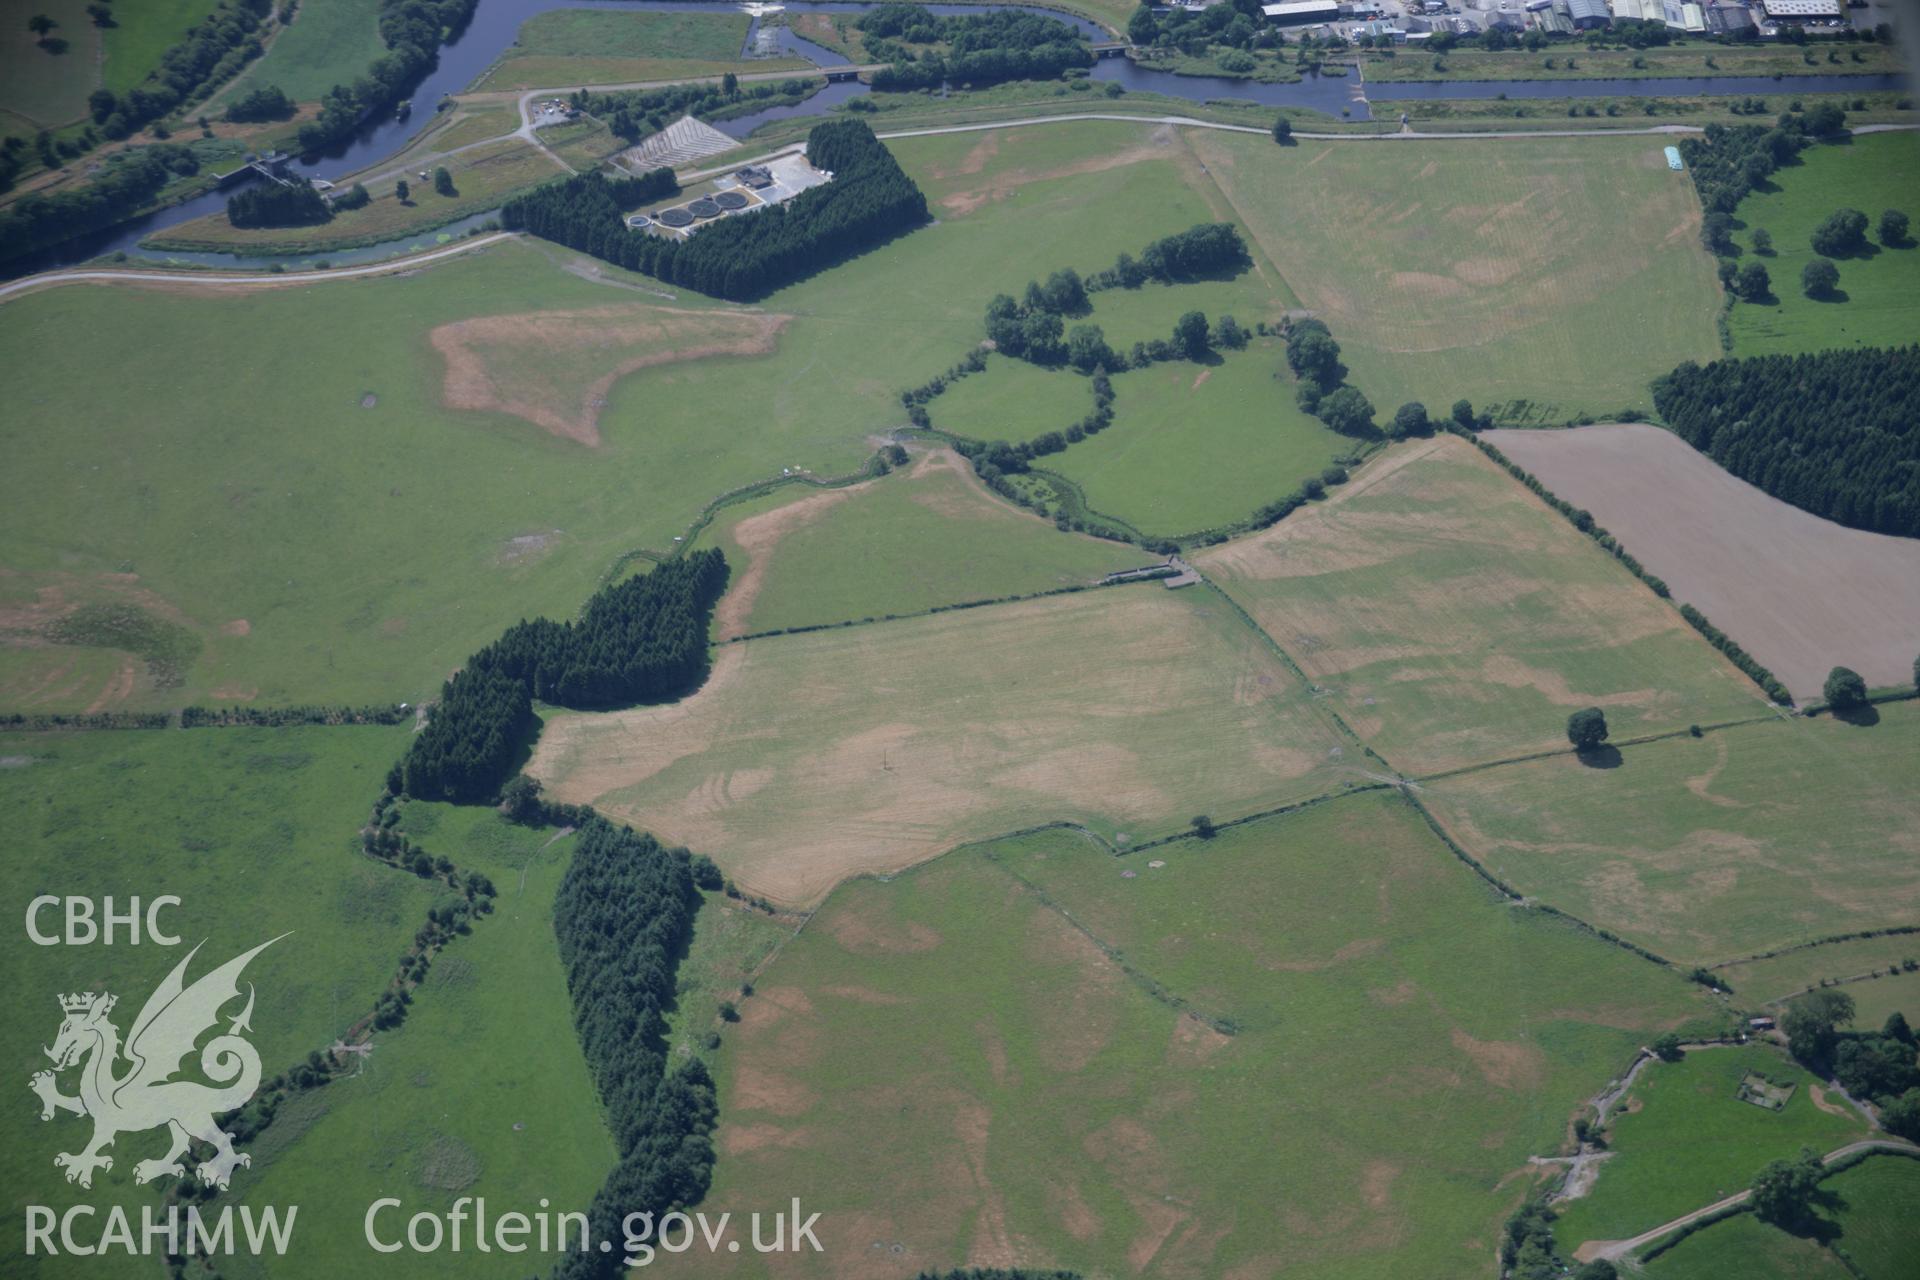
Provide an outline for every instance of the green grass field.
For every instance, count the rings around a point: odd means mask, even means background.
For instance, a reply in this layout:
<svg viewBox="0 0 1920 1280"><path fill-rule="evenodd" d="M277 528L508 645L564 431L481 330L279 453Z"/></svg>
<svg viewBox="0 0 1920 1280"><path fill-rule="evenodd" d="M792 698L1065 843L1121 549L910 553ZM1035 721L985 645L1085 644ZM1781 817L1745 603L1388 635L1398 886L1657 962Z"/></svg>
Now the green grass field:
<svg viewBox="0 0 1920 1280"><path fill-rule="evenodd" d="M1920 1161L1896 1156L1876 1156L1852 1168L1837 1173L1822 1186L1842 1202L1836 1214L1842 1233L1832 1246L1847 1256L1871 1280L1901 1280L1915 1273L1916 1218L1920 1216Z"/></svg>
<svg viewBox="0 0 1920 1280"><path fill-rule="evenodd" d="M377 1221L383 1239L402 1239L407 1217L422 1210L447 1211L459 1196L486 1197L490 1217L514 1210L534 1214L544 1196L556 1208L584 1208L613 1164L615 1152L572 1022L571 1005L553 933L553 897L571 854L571 840L507 824L490 810L411 804L402 824L425 847L490 876L500 891L495 911L439 955L401 1028L377 1036L362 1072L325 1088L323 1109L303 1114L284 1134L268 1129L273 1159L238 1188L243 1204L300 1204L303 1274L526 1275L532 1255L461 1253L378 1255L365 1244L362 1221L375 1199L392 1195L405 1203ZM248 1258L227 1268L235 1277L274 1276L277 1266Z"/></svg>
<svg viewBox="0 0 1920 1280"><path fill-rule="evenodd" d="M958 456L939 450L877 481L846 489L811 492L789 488L722 510L709 540L724 550L735 573L716 637L916 612L938 606L1087 584L1108 573L1153 562L1138 548L1060 532L987 492Z"/></svg>
<svg viewBox="0 0 1920 1280"><path fill-rule="evenodd" d="M805 68L812 64L800 59L747 60L740 56L751 20L744 14L556 10L531 16L522 26L516 41L474 87L491 90L606 84Z"/></svg>
<svg viewBox="0 0 1920 1280"><path fill-rule="evenodd" d="M336 84L351 85L386 50L378 32L378 0L301 0L294 21L272 44L264 56L213 101L220 108L235 95L261 85L276 85L296 101L318 101Z"/></svg>
<svg viewBox="0 0 1920 1280"><path fill-rule="evenodd" d="M1090 379L1068 369L1046 369L1022 360L990 355L986 369L954 382L927 407L934 426L968 439L1018 441L1048 430L1061 431L1085 417L1094 408Z"/></svg>
<svg viewBox="0 0 1920 1280"><path fill-rule="evenodd" d="M87 114L87 96L100 85L99 54L102 33L85 13L86 0L0 0L0 108L36 128L57 128L80 119ZM63 52L44 47L26 25L30 16L43 13L59 24L50 36L68 42ZM21 139L31 141L31 129Z"/></svg>
<svg viewBox="0 0 1920 1280"><path fill-rule="evenodd" d="M1196 132L1191 146L1299 300L1328 323L1358 386L1386 414L1408 399L1441 411L1463 396L1482 408L1529 402L1500 416L1559 422L1584 412L1602 416L1650 403L1648 383L1683 360L1718 356L1714 322L1720 296L1710 256L1698 244L1699 205L1687 176L1666 170L1657 139L1486 140L1407 148L1307 142L1281 150L1264 138Z"/></svg>
<svg viewBox="0 0 1920 1280"><path fill-rule="evenodd" d="M1895 935L1814 946L1765 960L1751 960L1719 969L1726 981L1754 1004L1783 1000L1819 983L1847 983L1847 993L1864 1009L1870 1002L1881 1010L1876 1025L1892 1010L1901 1007L1901 993L1911 991L1910 977L1856 982L1872 972L1903 968L1903 961L1920 959L1920 935ZM1887 993L1877 997L1869 992L1879 983L1887 983ZM1915 992L1909 1006L1920 1007L1920 992Z"/></svg>
<svg viewBox="0 0 1920 1280"><path fill-rule="evenodd" d="M1107 430L1037 464L1066 476L1081 488L1090 507L1157 536L1172 536L1244 520L1262 505L1283 498L1355 446L1297 408L1278 343L1257 340L1251 349L1226 354L1217 366L1203 367L1183 362L1159 365L1115 376L1114 422Z"/></svg>
<svg viewBox="0 0 1920 1280"><path fill-rule="evenodd" d="M1745 1212L1701 1230L1646 1264L1645 1274L1655 1280L1716 1280L1733 1274L1745 1280L1846 1280L1851 1274L1833 1253L1813 1241L1790 1235Z"/></svg>
<svg viewBox="0 0 1920 1280"><path fill-rule="evenodd" d="M790 918L776 918L750 907L738 905L718 892L709 892L694 922L694 935L677 971L676 1003L668 1013L670 1052L677 1058L699 1057L711 1063L716 1051L708 1048L707 1035L714 1031L730 1031L717 1012L723 1001L745 1004L743 988L796 932L797 922Z"/></svg>
<svg viewBox="0 0 1920 1280"><path fill-rule="evenodd" d="M1194 561L1290 653L1359 736L1402 773L1422 774L1566 747L1565 720L1574 709L1598 703L1617 738L1759 712L1760 694L1627 570L1461 440L1444 437L1403 445L1370 462L1326 502L1296 513L1265 533L1203 552Z"/></svg>
<svg viewBox="0 0 1920 1280"><path fill-rule="evenodd" d="M159 66L164 55L217 8L215 0L146 0L114 9L115 25L102 31L103 59L100 78L105 87L121 94L137 87Z"/></svg>
<svg viewBox="0 0 1920 1280"><path fill-rule="evenodd" d="M253 1041L270 1076L326 1046L370 1009L435 898L418 879L359 856L356 835L386 771L408 741L404 727L14 734L0 738L0 812L10 838L0 877L17 912L6 953L7 971L21 994L0 1013L22 1094L0 1116L0 1167L10 1209L0 1245L29 1276L101 1274L85 1260L22 1260L22 1204L151 1203L151 1191L131 1183L134 1163L164 1150L163 1134L126 1135L116 1144L114 1169L97 1176L90 1193L67 1185L51 1162L55 1152L78 1150L89 1129L71 1115L42 1124L23 1084L61 1022L55 993L109 989L121 999L114 1019L124 1035L149 992L193 945L204 943L189 980L270 938L292 931L250 964L245 978L258 986ZM28 899L45 893L125 900L174 894L183 900L161 918L181 946L32 946L20 924ZM41 917L42 926L58 932L56 910Z"/></svg>
<svg viewBox="0 0 1920 1280"><path fill-rule="evenodd" d="M1845 1114L1831 1114L1810 1095L1818 1081L1774 1049L1755 1046L1692 1050L1678 1064L1656 1063L1645 1069L1609 1123L1609 1142L1615 1154L1604 1162L1589 1194L1561 1206L1556 1238L1569 1253L1586 1240L1626 1239L1746 1188L1755 1173L1771 1159L1796 1155L1804 1144L1823 1154L1869 1134L1862 1118L1835 1095L1828 1105ZM1797 1087L1778 1113L1737 1098L1742 1077L1751 1072Z"/></svg>
<svg viewBox="0 0 1920 1280"><path fill-rule="evenodd" d="M811 903L848 875L896 870L965 842L1048 821L1080 821L1112 840L1138 841L1184 828L1194 812L1224 820L1365 781L1339 750L1341 740L1282 665L1216 597L1149 583L722 647L707 686L679 704L609 713L550 715L530 769L561 799L587 803L678 843L705 850L744 887L783 902Z"/></svg>
<svg viewBox="0 0 1920 1280"><path fill-rule="evenodd" d="M708 1209L741 1211L801 1186L828 1252L779 1274L890 1277L966 1263L1070 1267L1089 1275L1483 1276L1501 1219L1518 1200L1525 1157L1561 1142L1570 1101L1597 1088L1644 1034L1705 1009L1669 975L1561 925L1496 904L1396 798L1359 796L1154 853L1118 861L1071 833L1042 834L952 855L887 882L845 884L767 970L721 1056L722 1152ZM761 1275L750 1260L719 1259L701 1274ZM1238 1026L1226 1036L1168 1002Z"/></svg>
<svg viewBox="0 0 1920 1280"><path fill-rule="evenodd" d="M1920 285L1920 246L1882 246L1876 227L1882 211L1897 208L1920 226L1920 138L1904 132L1853 137L1846 145L1813 147L1802 153L1801 162L1777 172L1772 189L1746 198L1735 215L1744 226L1734 237L1744 250L1741 262L1759 261L1768 269L1776 302L1769 304L1735 303L1730 319L1735 355L1808 352L1837 347L1903 345L1920 340L1920 321L1910 303ZM1814 256L1809 237L1822 221L1840 207L1856 208L1869 216L1869 253L1836 261L1841 279L1835 299L1819 300L1807 297L1799 284L1803 268ZM1752 252L1751 237L1754 229L1765 228L1772 238L1773 254L1761 257Z"/></svg>
<svg viewBox="0 0 1920 1280"><path fill-rule="evenodd" d="M1862 729L1829 719L1759 722L1694 739L1686 736L1625 749L1616 768L1590 768L1570 756L1514 765L1435 782L1426 793L1437 815L1490 869L1518 887L1681 962L1716 962L1823 937L1910 923L1920 905L1920 851L1912 837L1910 779L1920 764L1920 703L1884 707L1881 724ZM1728 973L1736 991L1758 1004L1829 976L1850 976L1920 951L1913 938L1894 937L1847 945L1873 957L1843 964L1823 948L1780 958L1817 971L1786 983Z"/></svg>
<svg viewBox="0 0 1920 1280"><path fill-rule="evenodd" d="M898 153L937 198L955 198L934 225L767 299L767 312L795 316L768 357L672 363L617 379L599 413L600 450L550 438L517 417L441 407L444 362L428 340L435 327L464 319L640 302L630 291L580 280L560 267L568 256L543 246L505 246L407 278L346 282L232 297L143 289L66 289L14 300L0 311L0 337L46 352L20 373L16 395L34 416L5 434L13 464L0 479L10 596L52 585L71 599L149 590L146 606L203 637L204 649L180 690L135 689L134 702L162 706L217 696L265 701L418 699L504 624L529 613L568 614L624 551L668 547L715 496L798 465L828 476L853 471L872 451L868 436L901 425L898 392L944 369L979 340L987 299L1065 264L1091 269L1214 214L1153 127L1096 124L1013 132L993 155L992 136L904 140ZM1261 308L1224 302L1268 288L1258 273L1192 290L1207 310L1257 318ZM1185 290L1141 290L1166 330L1185 304ZM62 478L85 475L88 510L62 498ZM90 377L95 351L119 352L114 379ZM1066 214L1093 204L1116 211L1093 226ZM514 538L546 538L542 560L531 565ZM102 692L77 688L63 706L83 710ZM24 679L0 697L9 706L34 684ZM1017 437L1057 425L1009 423ZM68 655L42 651L51 669Z"/></svg>

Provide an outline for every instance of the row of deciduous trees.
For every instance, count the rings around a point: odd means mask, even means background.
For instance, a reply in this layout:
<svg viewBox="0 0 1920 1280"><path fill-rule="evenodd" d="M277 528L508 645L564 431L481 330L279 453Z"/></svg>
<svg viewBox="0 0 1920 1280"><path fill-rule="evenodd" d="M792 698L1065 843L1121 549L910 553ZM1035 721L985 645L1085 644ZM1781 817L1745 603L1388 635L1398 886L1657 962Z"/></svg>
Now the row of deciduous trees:
<svg viewBox="0 0 1920 1280"><path fill-rule="evenodd" d="M1676 432L1731 473L1796 506L1855 528L1920 537L1920 345L1891 349L1836 350L1807 355L1776 355L1685 364L1654 383L1655 406Z"/></svg>
<svg viewBox="0 0 1920 1280"><path fill-rule="evenodd" d="M227 201L227 216L232 226L242 228L283 227L316 225L329 221L333 215L329 204L314 187L303 180L287 185L271 182L260 182L239 191Z"/></svg>
<svg viewBox="0 0 1920 1280"><path fill-rule="evenodd" d="M198 173L200 163L189 148L171 142L133 148L109 158L98 175L84 185L47 195L31 194L0 210L0 262L79 236L103 229L142 211L172 179Z"/></svg>
<svg viewBox="0 0 1920 1280"><path fill-rule="evenodd" d="M1070 69L1086 69L1094 63L1092 51L1072 26L1057 19L1014 9L950 16L935 15L917 4L888 4L868 12L858 23L870 55L890 63L872 76L872 87L880 92L936 88L944 83L983 84L1018 79L1053 79ZM914 46L944 45L944 51Z"/></svg>
<svg viewBox="0 0 1920 1280"><path fill-rule="evenodd" d="M263 51L257 33L261 20L270 12L270 0L236 0L215 9L162 55L160 66L139 85L118 94L104 87L94 90L88 99L92 119L109 139L123 139L147 124L196 99L233 76Z"/></svg>
<svg viewBox="0 0 1920 1280"><path fill-rule="evenodd" d="M435 63L442 40L465 29L479 0L380 0L379 31L388 51L376 60L350 85L336 85L323 97L319 117L302 125L297 135L302 152L315 153L349 140L368 117L390 109L408 97L417 83Z"/></svg>
<svg viewBox="0 0 1920 1280"><path fill-rule="evenodd" d="M580 709L666 699L695 687L705 677L708 624L712 608L725 586L728 568L720 550L709 548L599 591L574 621L524 620L477 654L447 683L426 727L415 737L389 786L419 798L473 802L492 798L512 772L533 730L533 698Z"/></svg>
<svg viewBox="0 0 1920 1280"><path fill-rule="evenodd" d="M805 191L783 203L745 215L715 219L684 239L627 229L616 215L624 198L612 189L620 185L589 177L561 183L504 206L502 222L675 285L735 301L749 301L927 222L926 198L864 122L849 120L822 123L810 131L807 152L810 163L833 174L832 181Z"/></svg>

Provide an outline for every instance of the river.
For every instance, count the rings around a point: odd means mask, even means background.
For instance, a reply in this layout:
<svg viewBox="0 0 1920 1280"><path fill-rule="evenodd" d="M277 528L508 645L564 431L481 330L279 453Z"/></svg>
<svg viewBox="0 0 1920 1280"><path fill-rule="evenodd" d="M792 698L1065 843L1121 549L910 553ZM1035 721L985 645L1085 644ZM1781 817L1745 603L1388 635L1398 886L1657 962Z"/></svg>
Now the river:
<svg viewBox="0 0 1920 1280"><path fill-rule="evenodd" d="M1778 97L1784 93L1863 92L1901 88L1906 78L1894 75L1504 81L1362 82L1358 72L1308 77L1293 84L1270 84L1235 78L1186 76L1145 68L1125 58L1102 58L1093 67L1092 80L1200 103L1221 98L1304 108L1356 120L1372 119L1369 103L1443 99L1613 98L1715 95ZM481 0L468 27L442 48L437 62L414 92L409 116L370 121L349 144L300 161L309 176L331 180L378 165L401 152L434 123L438 102L471 86L514 41L521 25L535 14L560 9L738 12L740 5L719 0ZM167 228L224 209L227 192L209 193L14 264L10 275L72 265L117 252L149 261L252 267L279 262L290 266L324 260L337 265L374 260L443 242L492 218L482 213L445 227L383 244L291 258L255 255L165 253L141 250L138 242ZM715 126L742 139L761 125L782 119L820 115L868 89L859 83L834 83L800 104L777 106ZM776 49L826 67L846 65L847 59L780 25L770 29ZM873 6L855 0L789 0L787 12L858 12ZM1092 21L1038 6L1006 5L1060 19L1096 41L1111 37ZM926 6L936 14L978 13L979 5L935 4ZM754 46L760 26L757 18L750 26L742 53Z"/></svg>

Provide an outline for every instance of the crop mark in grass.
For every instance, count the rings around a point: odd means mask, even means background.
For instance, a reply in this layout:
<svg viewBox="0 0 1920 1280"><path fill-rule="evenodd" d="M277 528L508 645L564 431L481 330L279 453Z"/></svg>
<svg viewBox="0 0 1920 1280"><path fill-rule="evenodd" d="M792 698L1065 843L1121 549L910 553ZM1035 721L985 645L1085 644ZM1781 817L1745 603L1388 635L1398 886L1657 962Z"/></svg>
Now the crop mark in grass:
<svg viewBox="0 0 1920 1280"><path fill-rule="evenodd" d="M591 446L600 444L598 421L612 387L620 378L648 367L726 355L768 355L789 317L736 311L686 312L632 303L573 311L544 311L481 317L444 324L431 331L429 340L445 361L443 400L450 408L509 413L522 418L555 435Z"/></svg>

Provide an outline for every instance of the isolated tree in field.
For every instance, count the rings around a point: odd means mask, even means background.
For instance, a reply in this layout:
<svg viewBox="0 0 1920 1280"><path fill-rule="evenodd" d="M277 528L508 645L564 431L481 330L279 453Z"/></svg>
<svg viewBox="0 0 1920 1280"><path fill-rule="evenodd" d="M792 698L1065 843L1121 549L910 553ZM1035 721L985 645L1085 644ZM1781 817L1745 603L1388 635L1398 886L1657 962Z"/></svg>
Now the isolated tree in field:
<svg viewBox="0 0 1920 1280"><path fill-rule="evenodd" d="M1771 234L1764 228L1755 228L1751 235L1751 241L1754 252L1757 254L1770 256L1773 252Z"/></svg>
<svg viewBox="0 0 1920 1280"><path fill-rule="evenodd" d="M1758 301L1769 296L1771 292L1771 283L1770 276L1765 266L1756 261L1749 263L1740 269L1735 282L1736 290L1739 296L1749 301Z"/></svg>
<svg viewBox="0 0 1920 1280"><path fill-rule="evenodd" d="M1836 264L1824 257L1816 257L1806 264L1802 272L1802 287L1807 296L1818 298L1832 295L1839 282L1839 274Z"/></svg>
<svg viewBox="0 0 1920 1280"><path fill-rule="evenodd" d="M1218 345L1229 350L1238 350L1245 347L1249 339L1247 332L1232 315L1223 315L1215 329L1214 338Z"/></svg>
<svg viewBox="0 0 1920 1280"><path fill-rule="evenodd" d="M1800 1155L1792 1159L1775 1159L1756 1174L1752 1184L1751 1204L1757 1216L1763 1220L1784 1227L1792 1227L1804 1221L1809 1214L1823 1169L1819 1155L1810 1148L1803 1148Z"/></svg>
<svg viewBox="0 0 1920 1280"><path fill-rule="evenodd" d="M1421 402L1408 402L1399 407L1394 416L1392 427L1392 434L1402 437L1424 436L1432 434L1432 426L1426 407Z"/></svg>
<svg viewBox="0 0 1920 1280"><path fill-rule="evenodd" d="M1213 838L1216 832L1216 828L1208 815L1194 815L1191 821L1191 827L1194 834L1203 840Z"/></svg>
<svg viewBox="0 0 1920 1280"><path fill-rule="evenodd" d="M1878 223L1878 232L1881 243L1893 247L1904 245L1907 241L1909 232L1909 218L1905 213L1892 209L1884 211Z"/></svg>
<svg viewBox="0 0 1920 1280"><path fill-rule="evenodd" d="M1281 145L1290 145L1292 131L1290 119L1283 114L1277 117L1272 128L1272 135L1275 142Z"/></svg>
<svg viewBox="0 0 1920 1280"><path fill-rule="evenodd" d="M1649 1048L1664 1062L1679 1062L1685 1055L1678 1034L1668 1032L1657 1038Z"/></svg>
<svg viewBox="0 0 1920 1280"><path fill-rule="evenodd" d="M733 97L737 95L739 88L738 76L734 73L728 72L722 78L722 92L729 97Z"/></svg>
<svg viewBox="0 0 1920 1280"><path fill-rule="evenodd" d="M1473 429L1474 423L1474 413L1471 403L1465 399L1459 399L1453 405L1451 411L1451 417L1455 424L1463 431L1469 431Z"/></svg>
<svg viewBox="0 0 1920 1280"><path fill-rule="evenodd" d="M1920 655L1917 655L1914 661L1913 670L1914 683L1916 692L1920 692Z"/></svg>
<svg viewBox="0 0 1920 1280"><path fill-rule="evenodd" d="M1176 346L1189 359L1198 360L1204 357L1210 349L1210 330L1205 314L1197 310L1187 312L1178 319L1173 331L1173 339Z"/></svg>
<svg viewBox="0 0 1920 1280"><path fill-rule="evenodd" d="M1867 704L1867 691L1864 679L1856 672L1843 666L1836 666L1830 672L1823 685L1823 696L1830 709L1837 711L1854 710Z"/></svg>
<svg viewBox="0 0 1920 1280"><path fill-rule="evenodd" d="M435 191L442 196L450 197L457 194L451 175L447 168L442 166L435 168L433 176L433 183Z"/></svg>
<svg viewBox="0 0 1920 1280"><path fill-rule="evenodd" d="M1790 1051L1802 1062L1817 1068L1825 1065L1837 1040L1839 1028L1853 1020L1855 1010L1852 998L1841 991L1826 989L1806 993L1790 1002L1781 1020L1781 1027L1787 1037Z"/></svg>
<svg viewBox="0 0 1920 1280"><path fill-rule="evenodd" d="M1365 436L1374 433L1374 407L1360 391L1350 386L1342 386L1319 401L1314 411L1331 429L1342 434Z"/></svg>
<svg viewBox="0 0 1920 1280"><path fill-rule="evenodd" d="M94 3L87 6L86 11L95 26L101 28L110 28L117 25L113 17L111 8L107 4Z"/></svg>
<svg viewBox="0 0 1920 1280"><path fill-rule="evenodd" d="M1864 212L1843 207L1827 217L1813 233L1811 243L1815 253L1828 257L1844 256L1864 248L1868 220Z"/></svg>
<svg viewBox="0 0 1920 1280"><path fill-rule="evenodd" d="M43 43L50 32L58 27L59 23L44 13L36 13L29 18L27 25L29 30Z"/></svg>
<svg viewBox="0 0 1920 1280"><path fill-rule="evenodd" d="M410 185L406 179L396 180L395 189L395 196L403 204L408 202L410 197Z"/></svg>
<svg viewBox="0 0 1920 1280"><path fill-rule="evenodd" d="M1603 712L1598 707L1590 707L1573 712L1567 721L1567 737L1577 752L1585 752L1595 749L1605 742L1609 732Z"/></svg>

